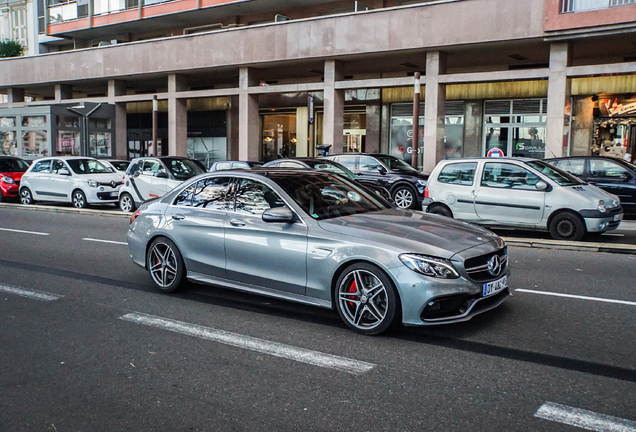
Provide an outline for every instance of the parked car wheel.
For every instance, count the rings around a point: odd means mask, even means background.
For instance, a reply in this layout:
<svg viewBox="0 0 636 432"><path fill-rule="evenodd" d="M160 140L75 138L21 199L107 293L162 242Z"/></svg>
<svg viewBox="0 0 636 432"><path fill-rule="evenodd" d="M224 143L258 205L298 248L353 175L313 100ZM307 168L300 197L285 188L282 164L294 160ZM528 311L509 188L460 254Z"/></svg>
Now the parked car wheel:
<svg viewBox="0 0 636 432"><path fill-rule="evenodd" d="M75 207L79 209L85 208L87 207L87 203L85 194L80 190L78 189L73 192L72 197L72 202L74 206Z"/></svg>
<svg viewBox="0 0 636 432"><path fill-rule="evenodd" d="M443 205L434 205L433 207L426 211L431 214L435 214L451 218L453 217L453 215L450 209Z"/></svg>
<svg viewBox="0 0 636 432"><path fill-rule="evenodd" d="M414 207L416 203L416 197L415 193L411 187L407 186L398 186L393 192L393 200L398 207L405 209L409 209Z"/></svg>
<svg viewBox="0 0 636 432"><path fill-rule="evenodd" d="M126 212L131 212L135 211L136 207L135 203L131 195L127 193L123 193L120 197L119 202L119 207L121 211Z"/></svg>
<svg viewBox="0 0 636 432"><path fill-rule="evenodd" d="M164 237L159 237L152 242L148 250L146 261L146 266L155 284L164 292L172 292L178 289L182 283L185 270L182 257L176 245L170 240Z"/></svg>
<svg viewBox="0 0 636 432"><path fill-rule="evenodd" d="M394 326L400 316L397 292L392 282L380 269L373 265L365 263L356 263L346 268L338 279L336 286L336 306L340 316L348 327L362 334L371 335L379 334Z"/></svg>
<svg viewBox="0 0 636 432"><path fill-rule="evenodd" d="M31 191L27 188L22 188L20 192L20 199L22 204L29 205L34 203L34 202Z"/></svg>
<svg viewBox="0 0 636 432"><path fill-rule="evenodd" d="M569 240L578 241L582 239L586 232L584 221L579 216L569 212L563 212L554 216L550 223L549 230L552 237L558 240Z"/></svg>

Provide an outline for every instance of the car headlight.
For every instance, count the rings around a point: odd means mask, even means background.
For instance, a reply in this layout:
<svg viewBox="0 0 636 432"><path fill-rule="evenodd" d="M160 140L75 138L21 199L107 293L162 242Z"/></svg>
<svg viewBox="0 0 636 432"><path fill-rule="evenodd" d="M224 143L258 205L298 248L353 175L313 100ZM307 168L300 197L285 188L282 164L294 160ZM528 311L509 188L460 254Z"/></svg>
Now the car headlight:
<svg viewBox="0 0 636 432"><path fill-rule="evenodd" d="M96 188L98 185L98 183L96 181L92 180L88 180L88 184L91 188L92 187Z"/></svg>
<svg viewBox="0 0 636 432"><path fill-rule="evenodd" d="M418 180L418 184L422 186L426 186L427 185L427 181L425 180Z"/></svg>
<svg viewBox="0 0 636 432"><path fill-rule="evenodd" d="M431 257L413 254L402 254L398 257L407 267L416 272L426 276L449 279L459 278L459 275L453 266L451 262L445 259Z"/></svg>
<svg viewBox="0 0 636 432"><path fill-rule="evenodd" d="M4 182L8 184L13 184L15 183L13 179L11 177L3 176L2 178L2 182Z"/></svg>
<svg viewBox="0 0 636 432"><path fill-rule="evenodd" d="M601 213L605 213L607 210L605 204L606 203L602 200L600 200L597 208Z"/></svg>

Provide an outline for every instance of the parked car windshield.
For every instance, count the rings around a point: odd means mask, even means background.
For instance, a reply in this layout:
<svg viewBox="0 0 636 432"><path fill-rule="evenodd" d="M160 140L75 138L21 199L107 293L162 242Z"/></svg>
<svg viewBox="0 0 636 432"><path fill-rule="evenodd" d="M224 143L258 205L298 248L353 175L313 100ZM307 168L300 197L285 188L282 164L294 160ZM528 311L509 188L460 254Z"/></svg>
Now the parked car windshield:
<svg viewBox="0 0 636 432"><path fill-rule="evenodd" d="M162 160L166 166L170 171L174 178L178 180L186 180L194 176L201 174L205 172L199 165L192 160L188 159L178 159L166 158Z"/></svg>
<svg viewBox="0 0 636 432"><path fill-rule="evenodd" d="M30 167L27 163L19 159L0 159L0 172L24 172Z"/></svg>
<svg viewBox="0 0 636 432"><path fill-rule="evenodd" d="M93 159L70 159L66 161L68 164L75 173L79 175L83 175L99 173L111 173L111 170L103 164L97 160Z"/></svg>
<svg viewBox="0 0 636 432"><path fill-rule="evenodd" d="M115 168L116 169L120 171L126 171L131 162L127 161L110 161L110 162Z"/></svg>
<svg viewBox="0 0 636 432"><path fill-rule="evenodd" d="M562 186L569 186L576 185L585 184L585 182L568 173L557 168L544 161L531 161L526 163L540 172L545 175L558 184Z"/></svg>
<svg viewBox="0 0 636 432"><path fill-rule="evenodd" d="M345 167L336 162L330 161L324 160L326 161L305 161L310 167L314 169L334 172L342 175L352 180L356 180L357 178L355 174Z"/></svg>
<svg viewBox="0 0 636 432"><path fill-rule="evenodd" d="M389 169L394 171L409 172L417 172L417 170L410 165L403 161L395 157L386 155L376 156L376 158L386 165Z"/></svg>
<svg viewBox="0 0 636 432"><path fill-rule="evenodd" d="M305 173L291 175L287 173L269 173L269 177L275 182L311 217L318 220L328 219L336 217L384 210L392 208L379 198L340 175L336 175L329 173Z"/></svg>

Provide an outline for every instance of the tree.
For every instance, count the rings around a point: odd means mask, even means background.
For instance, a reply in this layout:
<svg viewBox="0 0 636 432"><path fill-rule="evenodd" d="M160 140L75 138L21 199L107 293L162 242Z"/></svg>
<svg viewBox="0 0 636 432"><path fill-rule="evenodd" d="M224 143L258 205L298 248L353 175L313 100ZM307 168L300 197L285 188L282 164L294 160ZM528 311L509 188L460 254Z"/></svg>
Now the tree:
<svg viewBox="0 0 636 432"><path fill-rule="evenodd" d="M10 40L0 42L0 58L15 57L23 55L25 49L19 42Z"/></svg>

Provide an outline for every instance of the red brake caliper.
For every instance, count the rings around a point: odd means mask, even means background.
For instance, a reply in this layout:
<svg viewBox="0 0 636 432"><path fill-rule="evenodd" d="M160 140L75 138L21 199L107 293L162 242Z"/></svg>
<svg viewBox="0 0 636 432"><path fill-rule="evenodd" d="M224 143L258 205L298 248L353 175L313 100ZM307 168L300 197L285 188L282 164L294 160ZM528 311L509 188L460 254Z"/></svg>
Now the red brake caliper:
<svg viewBox="0 0 636 432"><path fill-rule="evenodd" d="M355 280L355 278L347 291L352 293L357 292L357 286ZM355 306L353 302L348 302L349 306L351 307ZM355 299L355 296L351 296L348 298Z"/></svg>

